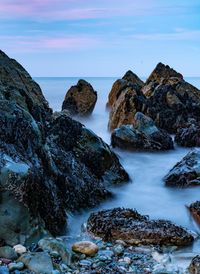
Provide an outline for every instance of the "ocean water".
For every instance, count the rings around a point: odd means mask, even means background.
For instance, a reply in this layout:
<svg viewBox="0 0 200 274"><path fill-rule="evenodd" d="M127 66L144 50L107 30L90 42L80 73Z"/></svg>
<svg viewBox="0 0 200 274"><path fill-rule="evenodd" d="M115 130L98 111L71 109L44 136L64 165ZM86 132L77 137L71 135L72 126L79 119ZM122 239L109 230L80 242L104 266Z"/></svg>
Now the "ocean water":
<svg viewBox="0 0 200 274"><path fill-rule="evenodd" d="M199 234L199 228L196 226L188 212L186 206L193 202L200 199L200 187L182 189L170 188L164 187L163 178L172 167L188 153L189 149L176 147L174 151L153 153L139 152L127 152L119 150L115 150L119 157L122 164L129 174L132 182L118 188L114 188L115 198L102 204L95 209L88 210L70 218L70 229L67 233L74 237L80 234L81 226L87 219L90 212L104 208L123 207L136 208L140 213L149 215L152 218L158 218L171 220L175 223L195 232ZM108 120L109 114L106 109L106 102L113 83L118 78L83 78L90 82L98 93L98 100L91 118L80 120L84 125L92 130L106 142L110 145L110 134L107 129ZM54 111L60 110L66 92L72 85L76 84L79 78L69 78L34 78L40 85L47 100ZM174 253L174 259L182 266L187 266L192 256L200 252L200 240L197 240L193 246L181 249ZM200 89L200 78L184 78L188 81Z"/></svg>

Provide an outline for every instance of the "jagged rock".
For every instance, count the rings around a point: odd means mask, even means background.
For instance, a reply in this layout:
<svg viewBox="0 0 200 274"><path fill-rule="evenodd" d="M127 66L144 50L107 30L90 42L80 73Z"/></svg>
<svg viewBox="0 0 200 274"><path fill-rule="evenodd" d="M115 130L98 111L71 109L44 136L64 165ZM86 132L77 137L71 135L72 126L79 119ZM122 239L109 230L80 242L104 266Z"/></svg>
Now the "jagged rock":
<svg viewBox="0 0 200 274"><path fill-rule="evenodd" d="M69 111L70 115L75 116L75 115L84 116L91 114L95 106L97 99L97 93L93 88L87 81L83 80L79 80L77 84L77 85L71 87L67 92L62 106L62 110L66 110Z"/></svg>
<svg viewBox="0 0 200 274"><path fill-rule="evenodd" d="M134 115L138 112L142 111L144 106L145 106L146 100L145 96L143 94L137 86L129 86L123 90L120 95L114 103L110 112L108 128L112 130L121 126L121 125L132 124L134 123Z"/></svg>
<svg viewBox="0 0 200 274"><path fill-rule="evenodd" d="M200 256L198 255L194 257L191 262L189 266L188 270L190 274L199 274L200 272Z"/></svg>
<svg viewBox="0 0 200 274"><path fill-rule="evenodd" d="M113 129L119 127L120 125L131 124L133 123L133 117L137 111L142 112L153 119L158 127L166 130L170 133L175 133L178 128L184 127L187 122L192 118L199 122L200 120L200 91L196 88L184 80L182 75L169 67L161 63L159 63L156 67L153 72L147 80L144 86L135 85L130 82L127 84L125 80L118 81L114 86L109 96L109 105L112 106L110 114L109 125L109 129Z"/></svg>
<svg viewBox="0 0 200 274"><path fill-rule="evenodd" d="M30 112L33 117L36 121L43 122L47 119L52 112L48 105L47 101L45 99L39 86L31 77L25 69L15 60L8 57L4 52L0 51L0 100L6 100L10 101L15 102L24 109L29 112Z"/></svg>
<svg viewBox="0 0 200 274"><path fill-rule="evenodd" d="M190 119L186 125L182 128L179 128L176 133L175 137L175 141L178 145L186 147L200 147L200 128L198 124L194 119Z"/></svg>
<svg viewBox="0 0 200 274"><path fill-rule="evenodd" d="M144 216L139 214L136 210L129 209L115 208L116 209L105 210L94 213L91 214L88 220L87 225L88 232L96 236L111 240L122 240L131 245L148 245L152 244L167 245L175 245L180 246L184 245L191 244L194 239L188 232L181 227L174 224L169 221L163 220L149 220L148 216Z"/></svg>
<svg viewBox="0 0 200 274"><path fill-rule="evenodd" d="M200 225L200 201L197 201L193 203L189 206L188 210L189 209L192 216L198 225Z"/></svg>
<svg viewBox="0 0 200 274"><path fill-rule="evenodd" d="M158 129L152 119L139 112L137 112L134 118L134 125L123 125L112 132L111 139L111 143L113 147L118 147L123 149L140 150L147 150L151 151L156 150L162 150L173 149L173 141L170 135L166 132L164 130Z"/></svg>
<svg viewBox="0 0 200 274"><path fill-rule="evenodd" d="M122 78L115 81L109 94L107 106L111 108L119 97L121 93L122 92L127 88L133 86L137 87L138 86L139 88L143 87L144 84L142 80L135 74L132 71L128 70Z"/></svg>
<svg viewBox="0 0 200 274"><path fill-rule="evenodd" d="M164 178L165 184L168 186L186 187L191 186L196 186L200 185L200 151L199 149L195 149L191 151L183 158L183 159L174 166Z"/></svg>

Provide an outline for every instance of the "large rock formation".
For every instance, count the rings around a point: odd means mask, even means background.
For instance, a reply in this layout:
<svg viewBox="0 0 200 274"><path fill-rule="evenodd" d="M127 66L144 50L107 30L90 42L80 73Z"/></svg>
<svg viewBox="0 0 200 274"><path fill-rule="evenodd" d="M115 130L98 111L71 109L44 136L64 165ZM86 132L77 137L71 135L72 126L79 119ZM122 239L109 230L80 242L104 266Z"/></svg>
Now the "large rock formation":
<svg viewBox="0 0 200 274"><path fill-rule="evenodd" d="M0 100L6 100L10 101L15 102L31 114L35 120L43 123L52 112L48 105L47 101L45 99L39 86L31 77L25 69L15 60L8 57L4 52L0 51Z"/></svg>
<svg viewBox="0 0 200 274"><path fill-rule="evenodd" d="M199 122L200 120L200 91L196 88L184 80L182 75L169 67L161 63L159 63L151 74L142 88L137 85L131 88L126 85L119 85L115 87L117 96L113 96L114 90L108 96L112 98L110 118L109 127L111 130L118 127L123 124L127 124L127 120L132 125L132 118L137 111L141 111L153 119L158 127L166 130L171 133L175 133L177 129L182 127L192 118ZM127 90L131 89L137 90L137 92L129 92L126 96Z"/></svg>
<svg viewBox="0 0 200 274"><path fill-rule="evenodd" d="M166 132L156 127L152 119L146 116L142 112L137 112L134 118L134 125L123 125L113 131L111 137L111 143L113 147L118 147L123 149L140 150L146 150L150 151L157 150L162 150L173 149L173 141L170 135Z"/></svg>
<svg viewBox="0 0 200 274"><path fill-rule="evenodd" d="M62 110L67 110L71 116L79 115L80 116L87 116L91 114L95 106L97 99L97 93L89 83L84 80L79 80L77 84L77 85L71 87L67 92L62 106Z"/></svg>
<svg viewBox="0 0 200 274"><path fill-rule="evenodd" d="M179 162L174 166L164 178L166 185L171 186L184 187L200 185L200 151L199 149L195 149L190 152Z"/></svg>
<svg viewBox="0 0 200 274"><path fill-rule="evenodd" d="M179 246L184 245L191 244L193 240L193 236L189 234L186 230L174 224L169 221L163 220L149 220L148 216L144 216L139 214L136 210L128 209L115 208L115 209L106 210L91 214L88 220L87 224L87 228L89 232L96 236L109 240L122 240L131 245L148 245L152 244L167 245L175 245Z"/></svg>
<svg viewBox="0 0 200 274"><path fill-rule="evenodd" d="M67 221L66 210L76 211L81 208L94 206L112 194L105 188L110 184L123 182L128 180L128 175L122 167L117 157L103 141L92 132L88 130L80 123L73 120L64 113L53 115L41 93L39 98L36 90L27 88L33 84L37 86L27 74L25 70L21 68L21 78L26 80L26 86L23 79L21 90L19 78L15 89L14 82L9 87L10 96L5 96L8 85L6 79L10 79L14 74L18 75L19 64L15 65L7 56L1 53L6 64L7 78L4 75L5 69L0 75L0 92L1 96L0 103L0 205L0 240L4 240L8 244L30 242L38 237L51 233L56 234L61 233ZM36 95L36 99L29 104ZM17 96L19 90L21 94Z"/></svg>

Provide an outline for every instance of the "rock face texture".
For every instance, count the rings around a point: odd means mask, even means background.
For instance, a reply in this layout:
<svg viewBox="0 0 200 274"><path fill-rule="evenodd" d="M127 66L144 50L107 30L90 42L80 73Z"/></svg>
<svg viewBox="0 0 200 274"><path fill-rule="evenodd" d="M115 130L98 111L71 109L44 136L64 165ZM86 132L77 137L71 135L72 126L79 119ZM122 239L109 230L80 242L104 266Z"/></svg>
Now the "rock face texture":
<svg viewBox="0 0 200 274"><path fill-rule="evenodd" d="M112 194L105 188L111 184L123 182L128 180L128 175L121 165L117 157L101 139L92 132L88 130L80 123L73 120L63 112L53 116L43 96L34 89L35 86L39 88L31 78L27 76L27 72L18 64L9 59L5 54L1 53L0 58L0 64L5 62L5 66L0 74L0 155L0 239L11 245L33 240L38 237L47 236L49 232L53 234L60 234L67 221L66 210L74 211L86 207L94 206ZM9 84L10 96L5 96L8 85L7 80L18 74L19 66L21 74L16 83ZM19 79L24 79L21 84L20 93L18 97ZM25 88L33 85L32 89ZM31 98L35 98L30 105ZM4 76L5 69L7 77Z"/></svg>
<svg viewBox="0 0 200 274"><path fill-rule="evenodd" d="M159 63L149 77L143 87L137 84L128 83L123 80L119 80L114 84L109 96L109 105L111 108L109 124L109 129L111 130L125 124L132 124L134 115L138 111L142 112L153 119L158 127L166 130L170 133L175 133L177 129L183 127L191 118L199 122L200 112L200 91L196 88L184 80L182 75L171 68L161 63Z"/></svg>
<svg viewBox="0 0 200 274"><path fill-rule="evenodd" d="M80 116L87 116L91 114L95 106L97 99L97 93L89 83L84 80L79 80L77 84L77 85L71 87L66 94L62 107L62 110L67 110L71 116L79 115Z"/></svg>
<svg viewBox="0 0 200 274"><path fill-rule="evenodd" d="M190 152L179 162L174 166L164 178L166 185L170 186L185 187L192 186L196 186L200 185L200 151L199 149L195 149Z"/></svg>
<svg viewBox="0 0 200 274"><path fill-rule="evenodd" d="M116 240L122 240L131 245L136 245L140 244L147 245L151 244L168 245L176 245L178 246L190 244L194 240L192 236L185 230L181 227L177 226L170 222L165 220L149 220L148 216L143 216L139 214L136 210L129 209L115 208L116 209L106 210L91 214L88 220L87 227L88 231L94 235L101 237L105 239Z"/></svg>
<svg viewBox="0 0 200 274"><path fill-rule="evenodd" d="M43 123L52 112L48 105L47 101L45 99L39 86L31 77L25 69L15 60L8 57L4 52L0 51L0 100L6 100L11 101L16 103L31 114L35 120Z"/></svg>
<svg viewBox="0 0 200 274"><path fill-rule="evenodd" d="M190 119L186 125L182 128L179 128L176 133L175 137L175 141L178 145L186 147L200 147L200 127L197 122L193 119Z"/></svg>
<svg viewBox="0 0 200 274"><path fill-rule="evenodd" d="M134 117L134 125L123 125L113 131L111 137L111 143L113 147L118 147L123 149L138 150L146 150L150 151L159 150L164 150L173 149L173 141L170 135L166 132L164 130L158 129L152 119L146 116L142 112L137 112Z"/></svg>

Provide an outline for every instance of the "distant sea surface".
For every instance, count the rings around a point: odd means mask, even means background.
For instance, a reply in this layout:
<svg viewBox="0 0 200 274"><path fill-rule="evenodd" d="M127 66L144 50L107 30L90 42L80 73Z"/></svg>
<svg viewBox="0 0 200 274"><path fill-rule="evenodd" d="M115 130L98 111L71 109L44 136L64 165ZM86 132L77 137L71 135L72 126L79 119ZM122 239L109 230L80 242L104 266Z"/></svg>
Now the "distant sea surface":
<svg viewBox="0 0 200 274"><path fill-rule="evenodd" d="M192 220L186 208L187 205L200 199L200 187L184 189L168 188L164 186L163 178L172 167L186 155L189 149L177 147L173 151L158 153L136 152L131 152L115 150L119 156L120 160L124 167L129 174L133 182L122 187L113 189L116 196L114 200L105 202L96 209L97 210L104 208L111 208L121 206L123 207L136 208L140 213L149 215L152 218L157 218L168 219L193 231L200 232ZM110 92L112 85L117 78L89 78L83 78L91 83L94 88L98 93L98 100L93 113L90 118L80 120L84 125L92 130L110 145L110 134L107 130L109 115L105 108L109 92ZM61 110L61 106L65 96L66 91L79 80L79 77L67 78L48 78L34 78L40 85L47 100L54 111ZM191 247L181 249L174 253L174 258L180 266L187 267L191 258L190 257L200 253L200 239ZM85 211L78 216L72 216L70 220L71 235L75 237L80 229L82 223L85 222L90 212L95 210L93 209L86 212ZM184 79L200 89L200 77L186 78Z"/></svg>

